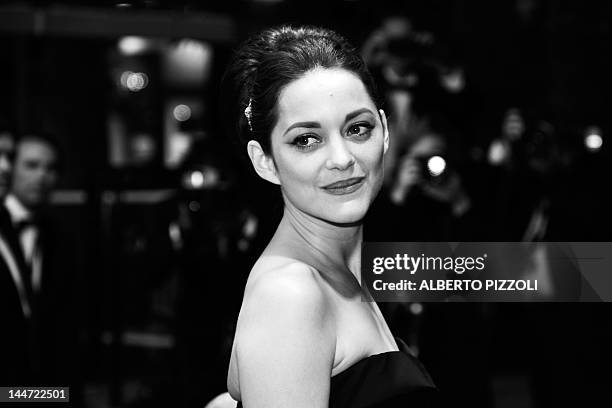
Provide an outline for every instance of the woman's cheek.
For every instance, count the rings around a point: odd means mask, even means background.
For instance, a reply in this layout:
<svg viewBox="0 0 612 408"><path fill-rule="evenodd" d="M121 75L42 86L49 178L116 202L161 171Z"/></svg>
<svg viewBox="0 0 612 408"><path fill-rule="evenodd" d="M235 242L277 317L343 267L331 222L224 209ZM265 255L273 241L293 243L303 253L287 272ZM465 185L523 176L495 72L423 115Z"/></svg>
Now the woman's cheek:
<svg viewBox="0 0 612 408"><path fill-rule="evenodd" d="M281 184L285 184L284 188L295 188L304 187L309 184L314 180L313 169L313 163L309 162L306 157L294 157L289 160L282 163L282 166L278 166L279 179L281 180Z"/></svg>
<svg viewBox="0 0 612 408"><path fill-rule="evenodd" d="M384 149L382 144L377 144L369 148L368 163L371 171L382 171L383 164L384 160Z"/></svg>

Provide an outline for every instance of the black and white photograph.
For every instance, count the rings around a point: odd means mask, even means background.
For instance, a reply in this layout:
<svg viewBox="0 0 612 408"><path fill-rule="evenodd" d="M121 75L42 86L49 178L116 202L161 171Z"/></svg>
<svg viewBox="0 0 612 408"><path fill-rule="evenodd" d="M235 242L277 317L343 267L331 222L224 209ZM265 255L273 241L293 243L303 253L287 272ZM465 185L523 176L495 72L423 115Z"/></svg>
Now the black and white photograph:
<svg viewBox="0 0 612 408"><path fill-rule="evenodd" d="M612 200L610 195L612 112L612 3L605 1L503 0L5 0L0 7L0 407L149 408L543 408L612 406Z"/></svg>

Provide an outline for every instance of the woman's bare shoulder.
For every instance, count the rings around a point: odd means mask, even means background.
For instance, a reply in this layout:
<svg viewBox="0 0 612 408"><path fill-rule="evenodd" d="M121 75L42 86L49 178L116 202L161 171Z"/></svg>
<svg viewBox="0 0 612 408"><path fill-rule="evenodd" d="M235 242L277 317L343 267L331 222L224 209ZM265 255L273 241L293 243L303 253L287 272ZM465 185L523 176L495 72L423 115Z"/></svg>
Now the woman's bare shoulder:
<svg viewBox="0 0 612 408"><path fill-rule="evenodd" d="M286 375L296 369L301 370L302 366L317 367L317 363L311 360L319 358L318 375L328 379L333 363L336 337L332 320L329 313L330 303L321 285L317 270L302 262L279 256L261 257L252 270L246 289L238 321L228 376L228 387L233 397L239 399L246 377L252 382L254 372L258 372L258 381L279 382Z"/></svg>
<svg viewBox="0 0 612 408"><path fill-rule="evenodd" d="M302 322L328 318L329 314L327 309L330 305L325 292L322 287L322 281L316 269L302 262L289 258L278 256L268 256L260 259L254 267L246 287L239 319L237 337L240 330L254 326L260 327L261 320L269 321L270 317L281 319L291 318L298 319Z"/></svg>
<svg viewBox="0 0 612 408"><path fill-rule="evenodd" d="M274 296L278 295L282 298L286 296L286 291L290 291L290 293L295 295L294 291L301 293L313 295L317 292L321 292L320 281L317 270L313 267L303 262L287 257L274 255L261 257L254 266L250 274L245 290L245 298L243 301L249 301L253 294L259 295L266 294Z"/></svg>

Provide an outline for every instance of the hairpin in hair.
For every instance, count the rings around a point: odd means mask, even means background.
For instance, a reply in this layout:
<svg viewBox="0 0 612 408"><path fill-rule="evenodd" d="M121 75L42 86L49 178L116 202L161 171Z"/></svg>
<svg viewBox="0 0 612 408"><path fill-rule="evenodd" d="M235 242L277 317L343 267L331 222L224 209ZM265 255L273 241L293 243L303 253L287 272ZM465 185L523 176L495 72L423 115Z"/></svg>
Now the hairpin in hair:
<svg viewBox="0 0 612 408"><path fill-rule="evenodd" d="M252 121L252 98L249 98L249 103L247 107L245 108L244 113L245 116L247 120L249 128L250 131L253 132Z"/></svg>

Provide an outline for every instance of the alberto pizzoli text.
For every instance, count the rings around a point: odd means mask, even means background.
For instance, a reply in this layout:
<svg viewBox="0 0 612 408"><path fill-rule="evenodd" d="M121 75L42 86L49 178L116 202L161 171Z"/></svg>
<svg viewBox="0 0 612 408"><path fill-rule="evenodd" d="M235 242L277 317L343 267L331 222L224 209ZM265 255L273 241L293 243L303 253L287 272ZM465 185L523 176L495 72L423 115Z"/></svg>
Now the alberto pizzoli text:
<svg viewBox="0 0 612 408"><path fill-rule="evenodd" d="M373 283L373 289L377 291L474 291L538 291L538 282L536 279L522 280L490 279L484 280L438 279L424 280L416 282L404 279L396 282L385 282L382 280L375 280Z"/></svg>

